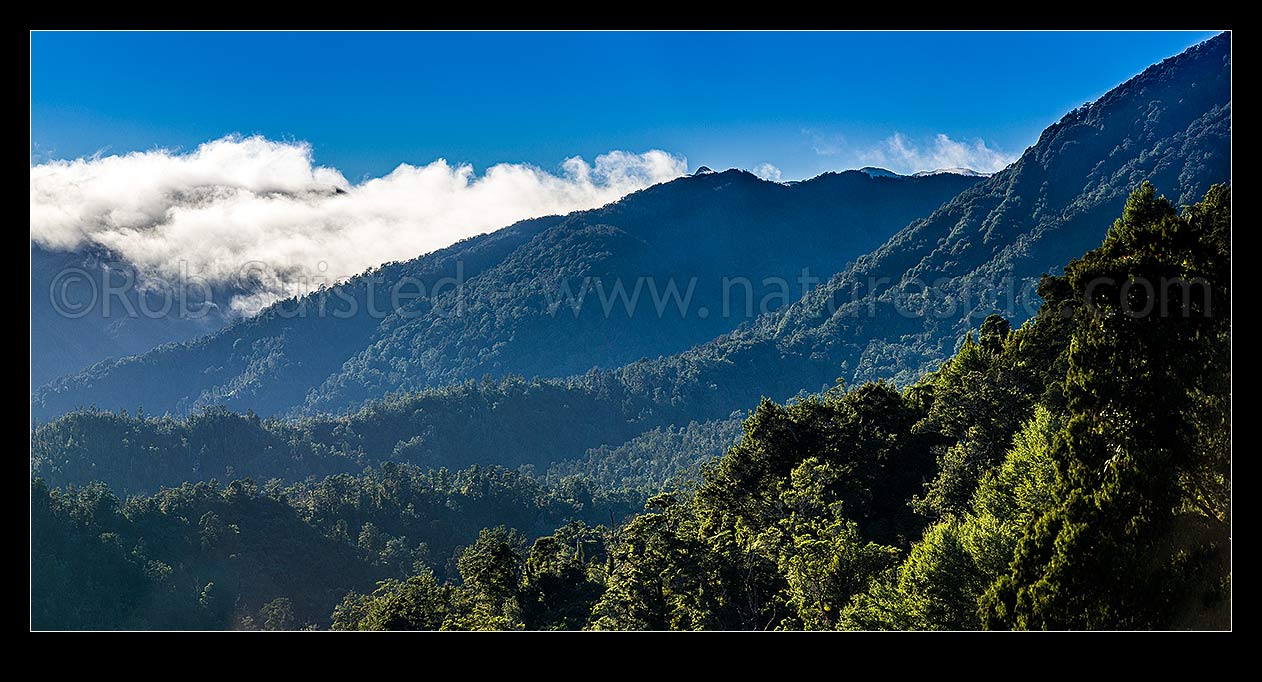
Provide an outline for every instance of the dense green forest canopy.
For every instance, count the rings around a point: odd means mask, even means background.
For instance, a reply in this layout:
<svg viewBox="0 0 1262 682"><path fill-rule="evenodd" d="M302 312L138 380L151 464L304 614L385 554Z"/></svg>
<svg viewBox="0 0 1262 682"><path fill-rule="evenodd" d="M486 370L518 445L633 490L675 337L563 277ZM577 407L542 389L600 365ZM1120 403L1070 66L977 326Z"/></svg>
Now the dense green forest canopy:
<svg viewBox="0 0 1262 682"><path fill-rule="evenodd" d="M781 403L765 399L744 420L739 440L722 457L701 466L699 480L652 495L636 515L647 486L609 486L588 474L625 471L645 484L671 476L639 465L635 447L589 452L583 467L553 469L544 483L527 472L481 467L460 472L392 462L369 445L373 421L326 420L291 426L219 411L200 417L236 425L231 441L208 447L223 426L176 421L85 412L36 430L35 468L60 484L32 481L32 625L42 628L193 627L388 629L725 629L1221 628L1230 626L1230 190L1219 184L1181 211L1146 183L1132 192L1100 245L1041 282L1038 314L1015 329L1004 318L990 315L947 362L903 388L878 380ZM72 448L138 448L143 467L100 463L115 485L140 489L163 484L146 472L170 455L177 475L191 462L285 476L308 470L311 480L188 484L122 500L93 480L92 459L67 457ZM722 425L698 423L645 440L699 450L726 437Z"/></svg>
<svg viewBox="0 0 1262 682"><path fill-rule="evenodd" d="M639 508L641 497L603 493L574 478L547 487L532 476L496 467L450 471L389 463L357 474L337 474L315 482L286 485L275 479L260 485L246 478L224 485L214 480L165 489L153 495L119 498L101 483L50 490L41 479L32 482L32 624L35 628L106 629L265 628L328 627L332 607L350 590L370 590L376 581L431 571L439 577L459 577L450 558L487 526L504 525L535 538L567 523L618 523ZM269 623L268 608L285 610L284 618Z"/></svg>

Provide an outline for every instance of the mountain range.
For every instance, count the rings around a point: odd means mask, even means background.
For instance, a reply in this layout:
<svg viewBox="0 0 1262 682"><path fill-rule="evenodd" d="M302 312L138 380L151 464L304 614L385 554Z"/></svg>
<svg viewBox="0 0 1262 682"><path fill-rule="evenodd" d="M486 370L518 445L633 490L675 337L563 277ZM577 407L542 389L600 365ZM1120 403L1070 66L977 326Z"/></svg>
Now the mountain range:
<svg viewBox="0 0 1262 682"><path fill-rule="evenodd" d="M526 221L406 263L388 264L335 289L282 303L210 336L95 366L35 391L32 416L50 423L35 430L34 468L57 483L81 481L110 467L112 482L125 490L217 474L225 466L214 453L232 448L196 439L196 423L131 419L120 442L66 442L100 414L70 411L80 405L181 415L212 404L265 415L310 415L295 421L239 420L260 447L230 465L235 474L293 476L318 454L323 470L394 458L433 466L484 463L545 465L560 461L623 456L637 447L617 448L676 425L722 445L727 423L766 396L779 400L834 385L880 379L907 384L951 354L985 316L997 312L1018 325L1038 307L1031 284L1099 243L1131 191L1146 179L1177 203L1190 203L1215 183L1230 181L1230 38L1224 34L1155 65L1051 125L1009 168L985 178L943 173L920 177L888 177L861 171L826 175L794 186L765 182L740 171L699 174L647 189L598 210ZM698 276L689 314L605 317L599 306L572 315L545 294L589 276L603 281ZM805 266L827 280L755 317L700 316L721 307L721 277L793 278ZM442 279L462 279L466 291L419 299L383 318L298 315L298 309L347 300L381 303L382 292L368 283L412 277L429 291ZM162 473L127 479L157 452L134 445L152 436L185 445L163 451ZM673 436L657 440L698 443L702 437ZM511 374L555 379L496 379Z"/></svg>
<svg viewBox="0 0 1262 682"><path fill-rule="evenodd" d="M390 263L323 292L284 302L205 338L167 345L141 355L104 362L36 392L36 418L45 418L81 405L183 414L201 406L220 404L265 415L304 411L340 411L397 390L422 390L488 374L561 377L681 352L801 297L800 277L826 278L889 237L894 231L975 183L977 178L946 174L920 178L872 178L860 172L828 173L792 186L765 181L741 170L696 174L638 192L603 208L525 221L404 263Z"/></svg>

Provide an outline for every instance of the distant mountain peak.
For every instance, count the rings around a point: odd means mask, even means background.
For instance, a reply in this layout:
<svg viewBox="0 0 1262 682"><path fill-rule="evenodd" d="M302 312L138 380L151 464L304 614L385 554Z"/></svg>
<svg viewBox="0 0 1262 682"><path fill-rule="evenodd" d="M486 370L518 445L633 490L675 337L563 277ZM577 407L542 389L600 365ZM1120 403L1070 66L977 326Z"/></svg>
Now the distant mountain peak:
<svg viewBox="0 0 1262 682"><path fill-rule="evenodd" d="M885 177L890 178L897 178L902 176L890 170L882 168L869 166L861 168L857 171L867 175L873 178Z"/></svg>
<svg viewBox="0 0 1262 682"><path fill-rule="evenodd" d="M920 171L912 174L912 177L921 177L944 174L949 174L960 175L970 177L988 177L993 174L980 172L969 168L957 167L941 168L930 171Z"/></svg>
<svg viewBox="0 0 1262 682"><path fill-rule="evenodd" d="M856 172L827 175L789 188L733 167L722 171L698 167L691 177L655 185L598 208L518 223L414 259L385 266L378 272L276 306L215 335L148 351L171 367L197 366L178 380L134 359L142 351L116 352L65 368L64 354L51 355L32 402L37 420L72 411L79 403L183 414L210 403L271 416L295 410L326 411L356 406L391 391L443 386L488 374L551 377L578 376L594 367L617 368L642 357L668 357L732 331L763 306L728 315L711 315L725 305L723 278L741 276L753 282L790 282L804 271L825 278L975 183L976 179L945 175L930 182L873 181ZM685 305L698 313L649 319L619 306L606 316L595 314L596 294L588 298L588 313L582 314L581 292L569 300L556 282L586 270L634 284L640 277L697 279ZM383 288L415 278L431 290L440 279L467 282L471 298L461 301L450 287L427 300L375 312L367 305L378 277ZM333 290L352 299L355 307L350 315L319 312ZM408 357L406 368L389 376L376 369L394 358ZM58 269L48 267L43 280L33 280L32 291L49 291ZM487 314L505 320L490 334L481 325ZM771 289L750 291L751 306L763 297ZM469 308L464 314L446 314L458 304ZM414 346L428 349L423 358L411 355ZM50 302L45 317L60 320ZM260 373L268 357L275 369ZM471 344L486 352L465 353ZM73 327L63 335L75 340ZM298 360L279 364L281 356Z"/></svg>

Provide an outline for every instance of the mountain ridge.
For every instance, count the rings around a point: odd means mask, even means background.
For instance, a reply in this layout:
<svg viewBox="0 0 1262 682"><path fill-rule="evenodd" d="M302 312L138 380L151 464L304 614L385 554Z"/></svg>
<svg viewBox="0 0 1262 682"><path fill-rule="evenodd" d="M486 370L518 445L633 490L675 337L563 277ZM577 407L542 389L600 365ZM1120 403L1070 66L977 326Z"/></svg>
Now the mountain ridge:
<svg viewBox="0 0 1262 682"><path fill-rule="evenodd" d="M1060 267L1098 242L1132 189L1147 179L1182 204L1193 203L1212 183L1230 180L1230 38L1225 33L1154 65L1115 88L1090 105L1072 111L1050 127L1011 166L965 190L924 219L917 220L794 305L760 319L755 325L678 356L684 374L695 375L716 356L734 362L719 346L745 357L755 345L782 347L788 371L767 372L770 381L745 393L746 403L765 395L782 398L829 384L838 371L851 383L883 378L905 383L927 370L956 347L963 335L990 313L1006 313L1016 324L1028 316L980 303L948 321L900 318L891 288L850 301L842 289L887 276L892 283L949 279L945 294L956 295L979 280L1033 278ZM872 333L879 325L888 325L888 332ZM1047 181L1053 174L1064 179L1059 184ZM1004 269L1021 268L1004 278ZM1100 151L1082 149L1089 142ZM1173 100L1181 109L1162 104ZM1185 91L1200 92L1196 99Z"/></svg>
<svg viewBox="0 0 1262 682"><path fill-rule="evenodd" d="M734 328L745 320L693 311L721 309L720 279L792 279L803 268L825 277L882 240L909 219L924 214L977 180L952 176L877 182L857 172L827 173L791 186L762 180L747 172L734 169L686 177L641 190L601 208L524 221L412 260L385 264L324 292L284 301L206 338L164 346L143 355L103 362L37 390L32 402L38 420L85 404L183 414L201 405L220 404L270 415L296 409L340 411L394 390L415 390L483 375L567 376L596 366L615 367L638 358L673 354ZM654 310L607 316L596 297L574 318L547 299L561 284L579 289L585 279L632 290L642 282L666 290L674 278L681 294L692 277L698 281L692 310L654 318ZM369 291L372 280L401 282L404 277L417 278L427 291L462 276L458 301L453 290L393 307L382 290ZM304 306L324 310L346 296L355 301L358 314L344 318L302 316ZM390 314L366 320L369 305Z"/></svg>

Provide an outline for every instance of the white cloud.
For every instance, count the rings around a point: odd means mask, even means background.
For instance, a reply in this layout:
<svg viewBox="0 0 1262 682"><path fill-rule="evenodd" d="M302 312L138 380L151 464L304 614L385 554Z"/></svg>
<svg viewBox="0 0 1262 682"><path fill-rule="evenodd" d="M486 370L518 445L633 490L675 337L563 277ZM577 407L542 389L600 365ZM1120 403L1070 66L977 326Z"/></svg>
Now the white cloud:
<svg viewBox="0 0 1262 682"><path fill-rule="evenodd" d="M823 156L835 156L840 154L846 149L846 140L843 135L835 133L827 133L808 128L804 128L801 133L810 138L813 151L817 154Z"/></svg>
<svg viewBox="0 0 1262 682"><path fill-rule="evenodd" d="M1016 160L1018 156L988 147L981 138L971 142L956 141L944 134L937 134L929 144L921 145L911 142L902 133L896 133L875 148L859 152L858 159L861 163L885 167L897 172L909 174L914 172L953 168L966 168L987 173L997 172Z"/></svg>
<svg viewBox="0 0 1262 682"><path fill-rule="evenodd" d="M773 182L780 182L782 175L781 170L777 167L769 163L764 162L753 168L751 172L759 178Z"/></svg>
<svg viewBox="0 0 1262 682"><path fill-rule="evenodd" d="M351 185L338 170L315 165L310 144L233 136L208 142L187 153L165 150L44 162L30 168L31 240L47 248L68 250L90 245L107 247L142 270L169 277L184 271L214 282L233 282L246 263L264 263L264 290L234 301L234 307L249 315L278 298L302 292L307 285L302 278L317 274L335 281L388 261L408 259L526 218L598 207L639 189L685 174L686 160L656 149L640 154L615 151L597 157L591 164L576 156L565 161L556 174L526 164L496 164L479 176L470 165L452 165L442 158L422 167L402 164L386 176Z"/></svg>

